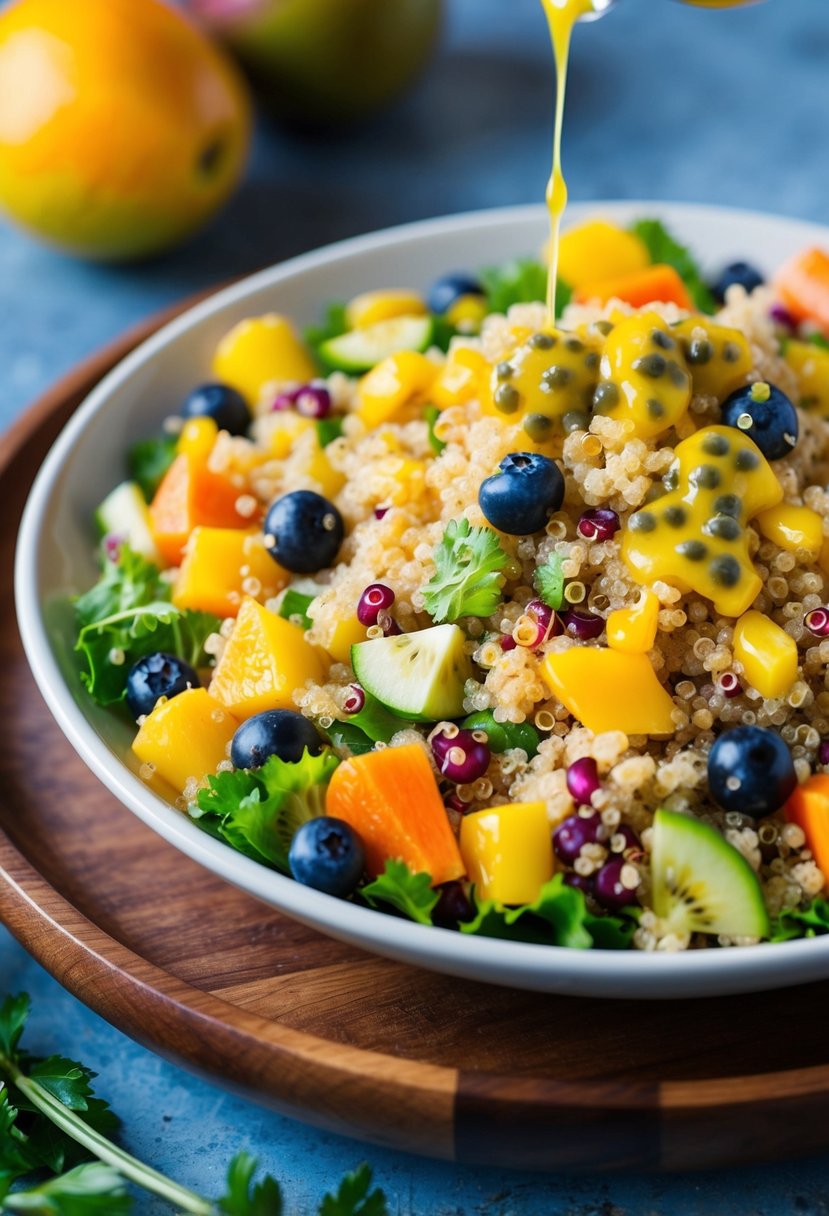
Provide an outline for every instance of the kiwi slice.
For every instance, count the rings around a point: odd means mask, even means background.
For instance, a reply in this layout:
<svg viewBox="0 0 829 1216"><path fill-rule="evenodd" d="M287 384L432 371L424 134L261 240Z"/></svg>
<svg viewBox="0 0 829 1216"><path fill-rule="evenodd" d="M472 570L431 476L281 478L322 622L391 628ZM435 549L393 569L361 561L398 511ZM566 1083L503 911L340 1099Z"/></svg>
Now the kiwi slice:
<svg viewBox="0 0 829 1216"><path fill-rule="evenodd" d="M388 356L399 351L423 352L428 348L433 338L434 324L431 317L406 315L382 321L361 329L355 329L323 342L319 348L319 354L325 364L333 370L340 370L351 373L366 372Z"/></svg>
<svg viewBox="0 0 829 1216"><path fill-rule="evenodd" d="M677 932L698 932L714 935L768 937L769 922L759 882L747 860L714 829L690 816L661 809L655 813L651 859L654 912Z"/></svg>
<svg viewBox="0 0 829 1216"><path fill-rule="evenodd" d="M464 650L466 638L459 626L452 624L443 624L412 633L370 640L352 645L351 658L356 676L363 688L386 707L401 717L419 721L435 722L460 716L463 712L464 686L471 673L470 661Z"/></svg>

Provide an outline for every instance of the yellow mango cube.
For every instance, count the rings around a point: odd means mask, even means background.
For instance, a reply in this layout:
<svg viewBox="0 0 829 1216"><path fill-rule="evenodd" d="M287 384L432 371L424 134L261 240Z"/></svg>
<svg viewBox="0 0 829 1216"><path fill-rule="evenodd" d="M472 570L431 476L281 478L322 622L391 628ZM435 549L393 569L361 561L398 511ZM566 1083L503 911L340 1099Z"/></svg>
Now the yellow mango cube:
<svg viewBox="0 0 829 1216"><path fill-rule="evenodd" d="M459 346L453 348L430 388L430 400L438 409L442 410L458 404L464 404L476 398L485 402L489 395L488 386L491 367L488 361L480 351L465 347ZM495 412L490 400L490 412Z"/></svg>
<svg viewBox="0 0 829 1216"><path fill-rule="evenodd" d="M530 903L537 899L543 886L553 876L554 868L552 837L545 804L541 802L501 805L469 814L461 822L460 849L469 880L474 883L479 898L505 904L519 904Z"/></svg>
<svg viewBox="0 0 829 1216"><path fill-rule="evenodd" d="M798 677L798 652L794 639L777 624L759 611L751 610L742 615L734 626L733 652L742 665L747 682L767 699L785 697Z"/></svg>
<svg viewBox="0 0 829 1216"><path fill-rule="evenodd" d="M639 237L606 221L595 220L566 231L560 239L558 272L562 280L574 289L597 281L625 276L646 268L651 260L646 246Z"/></svg>
<svg viewBox="0 0 829 1216"><path fill-rule="evenodd" d="M265 548L260 531L202 527L196 527L186 544L184 558L171 596L176 607L213 613L223 618L236 616L245 593L251 594L249 580L256 580L261 587L252 597L261 601L272 598L290 581L291 575L273 559Z"/></svg>
<svg viewBox="0 0 829 1216"><path fill-rule="evenodd" d="M812 410L822 416L829 417L829 351L810 343L792 339L785 344L784 358L797 376L799 392L799 403L804 409Z"/></svg>
<svg viewBox="0 0 829 1216"><path fill-rule="evenodd" d="M213 371L217 379L238 389L252 405L257 403L265 386L270 383L304 382L313 379L317 372L309 352L286 317L272 313L240 321L220 341L213 358Z"/></svg>
<svg viewBox="0 0 829 1216"><path fill-rule="evenodd" d="M215 444L218 433L218 427L213 418L204 416L192 418L186 421L179 435L176 447L177 454L185 453L205 464Z"/></svg>
<svg viewBox="0 0 829 1216"><path fill-rule="evenodd" d="M553 693L577 720L596 734L620 729L627 734L668 735L675 731L673 701L660 682L646 654L585 646L573 646L565 651L550 653L542 663L542 675Z"/></svg>
<svg viewBox="0 0 829 1216"><path fill-rule="evenodd" d="M656 595L649 589L644 589L637 604L630 608L616 610L608 615L606 623L608 645L615 650L630 653L647 653L654 645L658 623L659 601Z"/></svg>
<svg viewBox="0 0 829 1216"><path fill-rule="evenodd" d="M293 692L303 688L307 681L323 682L324 668L318 653L305 639L302 628L266 609L252 598L246 597L242 602L235 627L216 666L210 686L210 693L239 719L246 719L265 710L295 708Z"/></svg>
<svg viewBox="0 0 829 1216"><path fill-rule="evenodd" d="M346 310L346 321L349 329L367 328L377 323L401 316L426 315L427 309L421 296L411 290L403 289L387 289L366 292L357 296L348 303Z"/></svg>
<svg viewBox="0 0 829 1216"><path fill-rule="evenodd" d="M201 782L205 776L215 773L219 764L227 758L228 746L239 724L227 709L202 688L193 688L159 703L145 719L132 743L132 750L142 763L152 765L157 776L182 793L192 778Z"/></svg>
<svg viewBox="0 0 829 1216"><path fill-rule="evenodd" d="M346 478L341 472L333 467L324 448L316 442L309 458L306 470L307 476L319 485L319 491L324 497L331 499L336 496L345 484Z"/></svg>
<svg viewBox="0 0 829 1216"><path fill-rule="evenodd" d="M385 358L363 377L358 387L358 404L357 413L369 430L393 419L405 406L422 397L428 392L439 370L436 364L422 354L411 351L400 351Z"/></svg>
<svg viewBox="0 0 829 1216"><path fill-rule="evenodd" d="M335 661L347 664L351 661L351 646L367 640L367 627L361 624L356 615L343 618L337 621L332 630L328 640L325 644L325 649Z"/></svg>
<svg viewBox="0 0 829 1216"><path fill-rule="evenodd" d="M761 512L755 518L755 524L764 536L780 547L791 552L805 551L812 562L820 556L824 541L822 517L806 506L795 506L784 503Z"/></svg>

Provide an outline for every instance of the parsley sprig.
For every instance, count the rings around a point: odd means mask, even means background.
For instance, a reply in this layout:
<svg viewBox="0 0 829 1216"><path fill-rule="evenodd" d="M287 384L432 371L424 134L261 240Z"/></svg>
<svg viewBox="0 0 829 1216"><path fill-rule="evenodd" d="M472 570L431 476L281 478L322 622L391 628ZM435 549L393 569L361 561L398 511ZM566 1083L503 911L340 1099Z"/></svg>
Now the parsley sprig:
<svg viewBox="0 0 829 1216"><path fill-rule="evenodd" d="M131 1183L168 1201L174 1210L196 1216L284 1216L281 1187L270 1174L257 1180L257 1160L243 1151L232 1158L228 1168L225 1194L213 1201L181 1185L124 1151L104 1133L115 1131L120 1123L104 1101L93 1096L91 1082L96 1075L83 1065L59 1055L39 1061L20 1049L20 1040L31 1008L28 996L9 996L0 1006L0 1213L29 1213L38 1216L126 1216L132 1209ZM343 1179L337 1190L325 1196L318 1210L319 1216L390 1216L383 1191L372 1187L372 1171L364 1164Z"/></svg>
<svg viewBox="0 0 829 1216"><path fill-rule="evenodd" d="M455 621L464 616L489 617L501 601L505 577L502 573L511 558L504 550L495 532L485 527L472 527L466 518L448 522L442 541L434 549L435 573L424 589L425 608L435 622Z"/></svg>

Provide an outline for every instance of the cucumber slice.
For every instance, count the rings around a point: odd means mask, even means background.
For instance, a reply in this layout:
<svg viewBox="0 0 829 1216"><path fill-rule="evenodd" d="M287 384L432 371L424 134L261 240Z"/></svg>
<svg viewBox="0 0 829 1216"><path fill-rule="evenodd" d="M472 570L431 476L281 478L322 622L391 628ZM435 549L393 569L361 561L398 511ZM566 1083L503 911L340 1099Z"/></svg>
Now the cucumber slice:
<svg viewBox="0 0 829 1216"><path fill-rule="evenodd" d="M155 544L151 531L149 509L137 482L126 481L117 486L103 501L97 509L94 517L101 534L113 534L122 538L134 552L160 567L166 565Z"/></svg>
<svg viewBox="0 0 829 1216"><path fill-rule="evenodd" d="M759 882L746 859L713 828L689 816L659 809L655 815L651 858L654 911L678 932L699 932L715 935L768 937L769 921Z"/></svg>
<svg viewBox="0 0 829 1216"><path fill-rule="evenodd" d="M361 373L369 370L386 357L399 351L423 352L427 350L432 340L434 325L431 317L406 315L389 319L361 329L356 329L323 342L317 352L330 369L353 373Z"/></svg>
<svg viewBox="0 0 829 1216"><path fill-rule="evenodd" d="M351 651L352 665L358 680L365 690L394 713L411 720L433 722L458 717L463 711L464 683L471 675L471 663L464 650L466 636L456 624L443 624L409 634L375 639L353 645Z"/></svg>

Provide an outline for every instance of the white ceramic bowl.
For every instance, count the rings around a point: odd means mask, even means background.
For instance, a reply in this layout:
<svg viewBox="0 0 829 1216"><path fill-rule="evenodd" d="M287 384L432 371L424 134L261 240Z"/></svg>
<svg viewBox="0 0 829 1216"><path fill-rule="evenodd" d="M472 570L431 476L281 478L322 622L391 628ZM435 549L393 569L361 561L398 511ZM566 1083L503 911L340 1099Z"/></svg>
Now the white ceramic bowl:
<svg viewBox="0 0 829 1216"><path fill-rule="evenodd" d="M169 842L220 876L299 920L337 938L407 962L477 980L555 993L611 997L681 998L774 988L829 976L829 937L747 948L659 955L634 952L580 951L472 937L410 923L321 894L266 869L204 833L185 816L150 791L138 777L126 725L88 700L76 681L66 677L73 640L65 612L54 611L54 603L89 586L96 578L90 513L121 475L122 454L133 441L152 434L195 383L205 378L217 339L239 318L269 310L285 311L301 324L315 320L326 301L389 285L423 288L437 275L455 267L473 269L539 250L546 235L545 213L539 206L475 213L410 225L337 244L264 271L222 291L165 327L116 367L90 395L59 437L35 481L21 527L16 562L17 609L24 645L37 682L61 729L90 768L118 799ZM710 269L743 256L769 272L806 243L829 245L829 229L760 214L698 206L628 202L575 205L567 214L571 224L598 213L623 223L642 216L660 216Z"/></svg>

